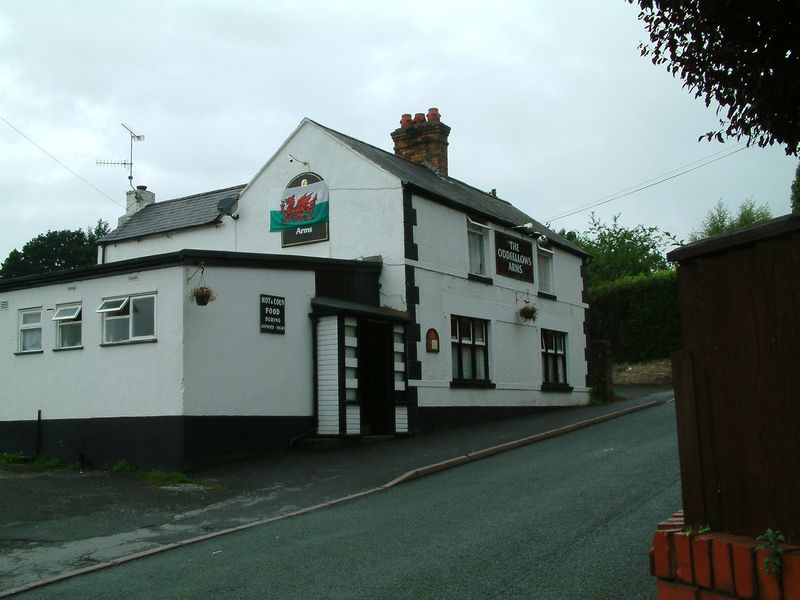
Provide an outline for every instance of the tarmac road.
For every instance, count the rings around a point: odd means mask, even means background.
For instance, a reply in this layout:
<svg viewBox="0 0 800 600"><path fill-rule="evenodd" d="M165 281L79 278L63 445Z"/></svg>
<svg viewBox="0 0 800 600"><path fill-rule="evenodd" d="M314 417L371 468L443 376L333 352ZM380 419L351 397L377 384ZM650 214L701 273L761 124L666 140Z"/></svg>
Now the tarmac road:
<svg viewBox="0 0 800 600"><path fill-rule="evenodd" d="M413 469L537 434L611 415L673 397L670 387L623 387L617 391L630 399L605 405L547 409L524 416L489 421L410 437L368 442L336 442L306 445L279 455L221 465L194 474L194 478L214 484L212 488L154 486L141 477L94 470L80 472L76 469L37 472L24 468L0 473L0 595L46 578L97 565L213 532L252 523L380 486Z"/></svg>
<svg viewBox="0 0 800 600"><path fill-rule="evenodd" d="M673 405L669 403L423 478L344 504L216 538L51 585L16 596L28 600L43 598L320 598L423 598L644 599L655 598L655 580L649 575L647 551L656 524L681 506Z"/></svg>

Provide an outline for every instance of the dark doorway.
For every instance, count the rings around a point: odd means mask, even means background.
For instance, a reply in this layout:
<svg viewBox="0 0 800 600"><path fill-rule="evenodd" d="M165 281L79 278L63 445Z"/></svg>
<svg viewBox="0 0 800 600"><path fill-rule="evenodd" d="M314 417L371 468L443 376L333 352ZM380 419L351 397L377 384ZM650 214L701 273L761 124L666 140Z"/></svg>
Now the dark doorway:
<svg viewBox="0 0 800 600"><path fill-rule="evenodd" d="M392 399L394 374L393 365L393 330L390 323L371 319L362 319L359 323L359 348L361 415L361 430L364 435L384 435L394 433L394 416Z"/></svg>

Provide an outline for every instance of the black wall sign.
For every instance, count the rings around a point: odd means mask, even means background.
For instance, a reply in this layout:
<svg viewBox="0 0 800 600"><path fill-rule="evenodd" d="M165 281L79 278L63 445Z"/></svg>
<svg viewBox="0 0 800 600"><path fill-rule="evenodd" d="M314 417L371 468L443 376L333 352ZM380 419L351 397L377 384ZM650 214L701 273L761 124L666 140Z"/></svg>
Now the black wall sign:
<svg viewBox="0 0 800 600"><path fill-rule="evenodd" d="M495 230L495 246L496 270L497 274L530 282L534 282L533 269L533 242L505 235Z"/></svg>
<svg viewBox="0 0 800 600"><path fill-rule="evenodd" d="M264 333L285 334L285 298L276 296L261 294L259 306L260 331Z"/></svg>
<svg viewBox="0 0 800 600"><path fill-rule="evenodd" d="M329 239L328 228L328 223L316 223L316 224L294 227L296 228L286 229L281 231L282 240L282 247L286 247L296 245L328 240Z"/></svg>

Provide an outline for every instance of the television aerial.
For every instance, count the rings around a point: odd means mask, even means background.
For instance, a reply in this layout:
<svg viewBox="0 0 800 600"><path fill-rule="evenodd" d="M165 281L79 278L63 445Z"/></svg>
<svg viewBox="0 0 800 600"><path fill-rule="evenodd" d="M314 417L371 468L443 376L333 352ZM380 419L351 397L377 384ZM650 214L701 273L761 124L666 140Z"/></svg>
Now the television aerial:
<svg viewBox="0 0 800 600"><path fill-rule="evenodd" d="M144 141L145 137L144 135L139 135L134 132L125 124L121 122L121 126L126 129L130 136L130 152L128 160L119 160L115 161L99 160L95 161L97 166L120 166L127 167L129 172L128 178L131 188L134 189L132 172L133 164L133 145L135 141Z"/></svg>

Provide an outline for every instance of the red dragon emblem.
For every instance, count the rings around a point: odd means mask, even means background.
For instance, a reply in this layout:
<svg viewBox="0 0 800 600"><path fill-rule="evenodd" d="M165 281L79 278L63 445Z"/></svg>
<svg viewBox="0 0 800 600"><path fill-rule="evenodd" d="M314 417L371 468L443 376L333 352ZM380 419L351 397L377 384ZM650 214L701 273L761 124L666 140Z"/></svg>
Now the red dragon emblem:
<svg viewBox="0 0 800 600"><path fill-rule="evenodd" d="M294 194L282 200L280 206L280 210L283 217L282 223L301 222L313 219L313 210L317 201L317 193L312 194L304 194L296 200Z"/></svg>

